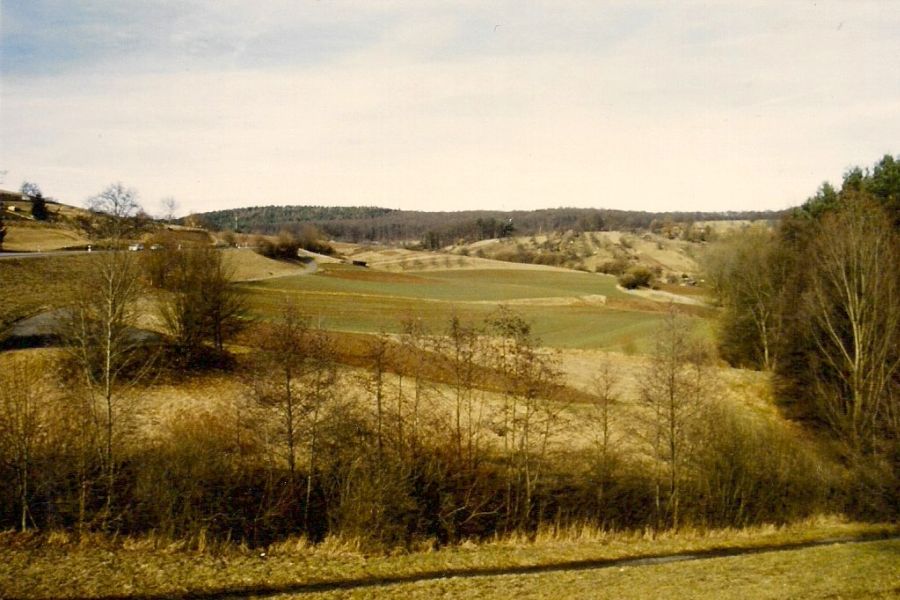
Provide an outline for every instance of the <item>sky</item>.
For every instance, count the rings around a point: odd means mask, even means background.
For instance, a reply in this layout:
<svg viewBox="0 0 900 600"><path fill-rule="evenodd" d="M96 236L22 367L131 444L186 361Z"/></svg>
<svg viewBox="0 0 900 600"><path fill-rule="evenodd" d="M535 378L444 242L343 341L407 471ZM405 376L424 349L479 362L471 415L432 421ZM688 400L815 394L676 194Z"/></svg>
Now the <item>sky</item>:
<svg viewBox="0 0 900 600"><path fill-rule="evenodd" d="M0 0L0 189L18 189L23 180L38 182L45 194L77 206L115 181L134 188L148 213L159 213L162 198L175 197L182 213L269 204L368 205L417 210L530 209L565 206L664 211L770 210L800 204L825 180L837 182L850 166L871 166L884 155L900 153L900 0L796 1L625 1L512 0L508 1L154 0Z"/></svg>

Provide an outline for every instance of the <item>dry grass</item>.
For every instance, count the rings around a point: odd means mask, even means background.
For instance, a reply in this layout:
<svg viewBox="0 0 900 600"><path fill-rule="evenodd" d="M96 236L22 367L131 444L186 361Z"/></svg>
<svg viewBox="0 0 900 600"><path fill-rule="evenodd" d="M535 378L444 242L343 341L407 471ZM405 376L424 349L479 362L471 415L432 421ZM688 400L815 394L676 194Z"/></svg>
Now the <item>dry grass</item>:
<svg viewBox="0 0 900 600"><path fill-rule="evenodd" d="M335 244L336 249L342 254L353 260L366 261L369 267L380 270L397 272L398 271L424 272L439 271L508 269L531 271L564 271L568 269L539 265L511 263L486 258L447 253L418 251L400 248L363 246L352 244Z"/></svg>
<svg viewBox="0 0 900 600"><path fill-rule="evenodd" d="M751 548L861 535L897 535L896 527L847 523L831 518L783 528L768 526L739 531L729 530L667 534L617 534L588 529L547 532L533 542L507 538L480 545L469 543L451 548L370 557L359 552L353 541L331 539L315 547L298 538L260 551L232 545L209 546L201 536L187 543L152 537L133 539L87 538L80 541L69 535L25 535L8 533L0 537L0 596L27 598L94 597L137 594L164 597L180 594L272 592L303 591L302 586L356 581L369 586L342 590L327 597L352 593L356 597L394 597L447 595L452 597L549 596L560 594L593 597L604 587L628 597L663 597L667 594L698 592L695 597L711 597L730 590L729 585L736 575L748 591L769 591L770 597L785 597L804 590L885 592L897 587L896 554L900 548L897 541L821 548L665 565L596 570L565 570L568 563L734 548ZM549 567L555 572L466 578L487 570L532 568ZM406 577L412 582L383 586L380 581ZM777 586L766 589L767 579Z"/></svg>
<svg viewBox="0 0 900 600"><path fill-rule="evenodd" d="M452 248L453 252L482 256L488 259L505 256L516 252L517 248L530 253L561 259L566 267L593 271L608 261L621 258L632 264L661 269L664 275L697 274L698 266L694 256L700 245L682 240L671 240L663 236L647 233L638 236L617 231L609 231L577 233L570 231L552 233L547 235L523 236L512 238L485 240Z"/></svg>
<svg viewBox="0 0 900 600"><path fill-rule="evenodd" d="M504 598L515 599L564 597L568 598L663 599L707 598L711 599L854 598L896 598L900 592L900 578L897 574L896 563L900 541L876 541L853 545L841 544L787 551L666 564L627 566L599 569L554 570L535 574L518 574L471 578L455 577L347 591L303 594L302 598ZM296 594L283 594L274 598L297 598Z"/></svg>
<svg viewBox="0 0 900 600"><path fill-rule="evenodd" d="M63 227L27 222L11 223L7 225L7 235L4 241L3 247L5 251L16 252L49 251L88 244L89 240L78 233Z"/></svg>
<svg viewBox="0 0 900 600"><path fill-rule="evenodd" d="M0 260L0 287L3 291L0 295L0 330L10 323L20 318L59 306L69 292L71 283L87 272L97 255L83 254L77 255L12 259Z"/></svg>
<svg viewBox="0 0 900 600"><path fill-rule="evenodd" d="M229 249L224 251L226 263L233 271L233 278L237 281L253 281L302 274L308 270L301 263L275 260L267 258L249 249Z"/></svg>

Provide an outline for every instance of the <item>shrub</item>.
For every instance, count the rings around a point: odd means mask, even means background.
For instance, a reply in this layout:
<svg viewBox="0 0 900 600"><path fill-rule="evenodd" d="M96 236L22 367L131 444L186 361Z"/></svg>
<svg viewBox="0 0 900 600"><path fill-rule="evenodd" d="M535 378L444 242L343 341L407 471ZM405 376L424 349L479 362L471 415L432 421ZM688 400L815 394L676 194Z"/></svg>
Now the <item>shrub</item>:
<svg viewBox="0 0 900 600"><path fill-rule="evenodd" d="M621 286L627 289L633 289L641 287L650 287L653 282L654 278L653 272L648 268L640 266L636 266L631 268L619 277L618 281Z"/></svg>
<svg viewBox="0 0 900 600"><path fill-rule="evenodd" d="M617 258L605 261L596 267L597 272L618 276L624 274L628 268L629 264L627 260L618 256Z"/></svg>
<svg viewBox="0 0 900 600"><path fill-rule="evenodd" d="M693 521L712 526L743 526L765 522L783 523L810 516L824 508L830 480L824 461L785 426L740 414L726 406L712 406L692 434L698 445L693 458Z"/></svg>

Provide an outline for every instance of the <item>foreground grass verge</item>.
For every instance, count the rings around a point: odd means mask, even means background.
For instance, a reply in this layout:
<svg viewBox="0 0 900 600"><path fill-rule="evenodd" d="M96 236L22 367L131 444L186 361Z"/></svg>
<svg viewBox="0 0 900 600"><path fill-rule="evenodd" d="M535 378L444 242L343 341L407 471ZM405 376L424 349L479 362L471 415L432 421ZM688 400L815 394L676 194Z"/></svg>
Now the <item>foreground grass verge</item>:
<svg viewBox="0 0 900 600"><path fill-rule="evenodd" d="M243 596L320 591L328 593L359 593L361 597L384 593L401 596L444 593L456 596L495 595L493 586L508 586L497 578L519 581L534 578L535 583L522 585L536 593L539 587L568 579L576 586L590 572L584 569L588 562L742 548L750 549L844 538L898 535L897 526L845 523L833 519L792 526L651 535L568 530L560 535L544 534L533 542L511 538L483 544L467 544L442 550L371 556L358 551L350 544L330 541L312 548L301 540L284 542L263 551L231 546L190 550L180 543L166 544L153 538L116 540L91 538L79 544L62 536L32 536L9 533L0 537L0 598L216 597ZM897 541L846 547L853 561L872 565L870 579L879 591L896 584ZM829 546L795 551L817 562L811 578L830 568ZM712 559L689 565L716 564L722 560L757 561L762 572L776 568L766 554ZM715 568L707 574L711 585L723 584L730 570ZM564 588L549 587L538 595L551 595ZM685 567L690 563L655 566L651 569ZM837 560L849 560L839 550ZM451 588L443 588L447 581L456 581ZM516 575L502 576L504 569ZM618 568L599 570L609 573Z"/></svg>
<svg viewBox="0 0 900 600"><path fill-rule="evenodd" d="M342 590L308 594L281 594L273 598L431 598L485 598L508 599L549 598L682 599L686 598L713 599L893 598L900 594L900 578L896 564L900 556L900 540L848 544L839 544L794 550L666 564L626 565L603 569L570 569L531 574L515 574L472 578L458 577L389 585L377 588Z"/></svg>

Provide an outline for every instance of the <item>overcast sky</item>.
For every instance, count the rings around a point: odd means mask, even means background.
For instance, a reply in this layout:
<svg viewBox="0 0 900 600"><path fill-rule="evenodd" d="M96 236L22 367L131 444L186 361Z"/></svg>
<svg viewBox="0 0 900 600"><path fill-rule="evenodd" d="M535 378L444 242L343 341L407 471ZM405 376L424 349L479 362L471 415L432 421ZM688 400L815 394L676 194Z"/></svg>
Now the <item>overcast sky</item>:
<svg viewBox="0 0 900 600"><path fill-rule="evenodd" d="M885 153L900 154L900 1L626 2L535 0L436 2L261 0L0 0L0 84L0 188L17 189L24 178L39 183L46 194L77 205L115 180L136 188L148 212L158 212L161 198L174 195L184 212L263 204L373 205L421 210L520 209L566 206L661 210L777 209L800 203L824 180L837 181L850 165L870 166Z"/></svg>

